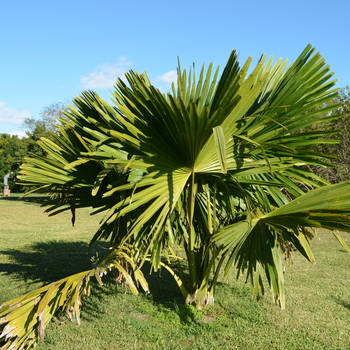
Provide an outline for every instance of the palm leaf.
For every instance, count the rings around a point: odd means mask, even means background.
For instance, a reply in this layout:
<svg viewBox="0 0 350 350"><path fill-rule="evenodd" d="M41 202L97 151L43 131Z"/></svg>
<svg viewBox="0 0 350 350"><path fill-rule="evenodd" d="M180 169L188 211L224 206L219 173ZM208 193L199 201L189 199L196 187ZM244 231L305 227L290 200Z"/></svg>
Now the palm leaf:
<svg viewBox="0 0 350 350"><path fill-rule="evenodd" d="M274 252L278 244L278 235L282 236L284 240L292 243L310 262L314 260L309 244L299 227L315 227L350 232L350 203L348 199L348 193L350 186L350 181L322 187L311 191L284 205L264 215L260 214L252 220L246 220L224 227L213 236L214 241L224 246L226 250L231 252L232 259L230 263L235 263L240 272L247 270L248 276L254 278L257 264L263 265L275 298L284 308L284 296L283 283L279 285L273 281L283 280L280 263L276 259L275 255L266 254L266 252ZM349 249L338 234L334 234L347 250ZM253 285L258 284L255 279Z"/></svg>

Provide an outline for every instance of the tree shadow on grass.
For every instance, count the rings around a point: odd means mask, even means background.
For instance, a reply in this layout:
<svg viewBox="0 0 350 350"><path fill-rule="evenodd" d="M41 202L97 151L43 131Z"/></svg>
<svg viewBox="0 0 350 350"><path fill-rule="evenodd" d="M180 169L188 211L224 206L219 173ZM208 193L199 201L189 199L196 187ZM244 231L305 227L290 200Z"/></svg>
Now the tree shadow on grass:
<svg viewBox="0 0 350 350"><path fill-rule="evenodd" d="M143 273L149 284L150 288L151 295L154 302L159 303L165 306L169 304L173 304L175 302L183 302L183 298L179 289L179 288L174 279L169 272L164 267L158 271L150 273L151 267L149 263L146 263L142 269Z"/></svg>
<svg viewBox="0 0 350 350"><path fill-rule="evenodd" d="M41 204L48 200L49 200L49 196L27 195L29 196L21 197L17 195L16 195L14 196L0 196L0 201L19 201L27 203L32 203Z"/></svg>
<svg viewBox="0 0 350 350"><path fill-rule="evenodd" d="M151 270L150 265L145 264L142 270L149 284L150 290L150 294L146 297L153 301L158 307L160 311L164 312L164 308L176 314L184 324L192 324L193 322L197 322L198 312L193 306L186 304L178 286L170 272L164 268L159 271L150 274L149 271ZM177 268L172 265L169 266L177 273ZM182 266L185 274L186 276L186 266Z"/></svg>
<svg viewBox="0 0 350 350"><path fill-rule="evenodd" d="M339 298L333 298L337 304L338 304L348 309L350 309L350 303L347 301L343 300Z"/></svg>
<svg viewBox="0 0 350 350"><path fill-rule="evenodd" d="M102 254L107 245L103 242L96 244L87 255L88 247L88 243L79 241L75 242L53 241L51 242L38 242L26 247L21 250L9 249L11 250L0 251L0 254L8 257L8 262L0 263L0 274L10 276L15 279L22 280L27 283L37 283L48 284L73 274L88 270L92 268L91 256L96 252Z"/></svg>
<svg viewBox="0 0 350 350"><path fill-rule="evenodd" d="M20 283L22 282L34 285L31 291L41 287L37 284L44 286L67 277L93 268L92 257L97 255L101 258L107 254L108 242L96 242L88 253L88 243L81 241L72 242L58 241L53 241L49 242L39 242L26 246L21 250L12 249L0 251L0 255L7 256L6 262L0 263L0 276L6 276ZM112 279L108 276L102 280L107 282L105 286L100 286L96 281L92 280L92 286L94 299L86 298L83 303L83 307L85 314L89 315L91 319L98 317L102 313L97 313L98 305L95 303L103 300L106 295L114 293L114 289L109 282Z"/></svg>

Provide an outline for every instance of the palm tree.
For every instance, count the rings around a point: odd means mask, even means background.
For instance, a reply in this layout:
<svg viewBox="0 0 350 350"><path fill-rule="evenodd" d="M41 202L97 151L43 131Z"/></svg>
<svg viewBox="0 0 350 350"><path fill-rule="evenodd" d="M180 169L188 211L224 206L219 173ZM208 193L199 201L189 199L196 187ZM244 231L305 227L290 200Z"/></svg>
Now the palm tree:
<svg viewBox="0 0 350 350"><path fill-rule="evenodd" d="M49 156L27 158L19 177L23 185L41 185L40 191L55 194L47 209L52 215L71 209L73 224L77 207L95 207L94 213L105 211L104 220L92 240L108 239L114 250L94 269L67 278L3 305L0 311L3 322L0 340L21 345L36 341L57 308L62 307L72 311L78 318L81 295L88 292L90 276L99 276L112 268L117 269L137 294L136 280L148 291L148 286L140 269L147 260L155 271L162 267L168 269L175 279L186 302L200 308L213 303L216 285L221 272L227 274L233 265L239 273L246 273L255 295L260 296L262 285L261 272L265 273L275 301L283 308L285 304L281 253L288 255L294 248L311 261L315 261L308 241L314 236L310 226L350 231L350 202L348 198L349 182L331 185L308 169L309 165L328 166L327 156L313 152L312 147L321 142L335 142L319 138L333 131L300 132L310 125L336 118L328 113L335 107L325 103L336 97L335 81L329 81L332 76L321 55L309 45L289 68L285 60L262 57L248 75L251 58L240 68L236 53L232 52L222 74L210 64L207 70L202 68L197 79L194 65L188 72L179 65L177 84L172 86L172 92L164 95L150 83L146 75L130 71L126 76L128 84L119 79L113 92L114 106L110 105L93 92L86 92L74 100L75 107L70 106L54 140L42 139L39 143ZM31 325L23 330L24 320ZM323 118L313 118L322 113ZM334 233L341 243L346 244Z"/></svg>

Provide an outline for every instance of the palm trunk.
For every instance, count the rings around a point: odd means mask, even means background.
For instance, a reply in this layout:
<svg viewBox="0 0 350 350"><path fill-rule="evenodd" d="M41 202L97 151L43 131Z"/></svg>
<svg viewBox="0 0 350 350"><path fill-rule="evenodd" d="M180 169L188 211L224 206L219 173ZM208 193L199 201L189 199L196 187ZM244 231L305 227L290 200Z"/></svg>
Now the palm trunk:
<svg viewBox="0 0 350 350"><path fill-rule="evenodd" d="M206 306L214 304L214 295L219 273L225 258L221 257L217 265L216 263L220 250L209 250L204 251L196 251L194 255L197 258L193 260L197 263L194 269L189 263L189 281L190 281L187 295L185 299L186 303L194 306L199 309L201 309ZM195 286L190 282L196 280ZM212 275L212 280L209 279Z"/></svg>

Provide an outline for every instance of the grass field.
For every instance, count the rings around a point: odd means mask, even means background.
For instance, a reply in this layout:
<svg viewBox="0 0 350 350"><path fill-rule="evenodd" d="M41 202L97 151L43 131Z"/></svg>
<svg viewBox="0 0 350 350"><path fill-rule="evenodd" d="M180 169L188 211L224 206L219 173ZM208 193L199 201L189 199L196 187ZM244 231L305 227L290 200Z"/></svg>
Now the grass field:
<svg viewBox="0 0 350 350"><path fill-rule="evenodd" d="M237 281L233 278L218 286L215 305L200 312L189 306L185 306L172 280L166 273L149 275L149 281L152 293L135 296L123 290L116 294L113 284L107 281L103 287L94 284L92 296L83 303L81 326L61 318L55 319L47 329L44 342L39 345L38 350L67 350L194 349L280 349L341 350L350 349L350 256L329 233L320 231L320 239L313 242L317 264L311 264L299 256L295 256L293 264L286 269L286 311L274 306L268 288L263 299L258 303L250 297L250 290L244 279ZM0 197L0 303L30 291L42 285L91 267L90 257L97 251L101 254L105 248L102 242L98 244L86 255L89 240L97 228L100 217L89 216L88 210L78 211L75 227L71 225L69 212L48 219L34 197L23 202L13 195L8 198ZM342 235L349 244L350 236Z"/></svg>

